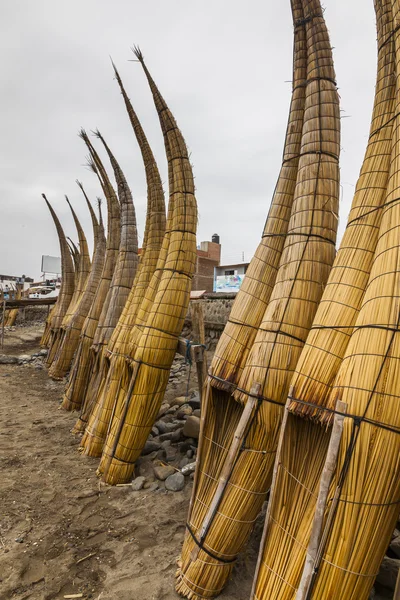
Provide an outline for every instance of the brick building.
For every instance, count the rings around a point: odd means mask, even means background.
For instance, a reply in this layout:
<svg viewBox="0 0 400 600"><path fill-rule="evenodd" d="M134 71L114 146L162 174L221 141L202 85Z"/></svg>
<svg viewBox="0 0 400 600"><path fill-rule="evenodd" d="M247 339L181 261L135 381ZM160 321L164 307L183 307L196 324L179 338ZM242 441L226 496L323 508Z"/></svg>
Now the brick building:
<svg viewBox="0 0 400 600"><path fill-rule="evenodd" d="M213 292L214 278L214 268L219 266L221 255L221 248L219 236L215 233L212 237L212 241L204 241L200 243L200 248L197 249L197 261L196 272L193 279L192 291L203 290L209 292Z"/></svg>

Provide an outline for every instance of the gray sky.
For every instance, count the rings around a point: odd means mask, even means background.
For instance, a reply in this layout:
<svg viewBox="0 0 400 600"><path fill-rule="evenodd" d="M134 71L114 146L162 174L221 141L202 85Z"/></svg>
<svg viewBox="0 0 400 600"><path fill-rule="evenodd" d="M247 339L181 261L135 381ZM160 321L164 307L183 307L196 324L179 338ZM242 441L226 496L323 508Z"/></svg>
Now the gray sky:
<svg viewBox="0 0 400 600"><path fill-rule="evenodd" d="M208 240L215 231L221 235L224 263L250 259L258 243L279 170L291 91L292 29L289 0L190 0L113 0L72 0L65 2L50 0L16 0L1 3L0 59L2 76L0 134L2 144L0 166L0 198L2 213L0 224L0 273L39 277L41 254L59 255L58 240L41 193L45 192L60 217L67 235L77 238L63 195L68 194L88 233L91 222L75 179L82 180L92 200L101 193L94 176L83 167L86 154L84 144L76 135L79 128L100 129L123 168L133 193L141 238L144 225L146 189L142 160L112 73L109 55L114 59L158 161L163 180L167 181L164 148L158 120L141 66L132 61L131 46L138 43L153 76L175 116L189 146L195 173L199 214L198 241ZM372 0L325 0L325 16L332 38L342 111L342 139L341 172L342 191L340 231L343 232L368 137L376 70L376 35Z"/></svg>

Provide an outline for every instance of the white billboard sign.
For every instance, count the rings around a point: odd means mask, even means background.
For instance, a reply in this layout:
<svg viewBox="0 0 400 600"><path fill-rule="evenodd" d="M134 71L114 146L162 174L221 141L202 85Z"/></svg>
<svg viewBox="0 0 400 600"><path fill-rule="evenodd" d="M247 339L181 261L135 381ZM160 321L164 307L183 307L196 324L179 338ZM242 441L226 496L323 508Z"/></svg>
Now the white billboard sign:
<svg viewBox="0 0 400 600"><path fill-rule="evenodd" d="M61 257L55 257L46 255L42 255L42 268L41 266L42 273L61 274Z"/></svg>

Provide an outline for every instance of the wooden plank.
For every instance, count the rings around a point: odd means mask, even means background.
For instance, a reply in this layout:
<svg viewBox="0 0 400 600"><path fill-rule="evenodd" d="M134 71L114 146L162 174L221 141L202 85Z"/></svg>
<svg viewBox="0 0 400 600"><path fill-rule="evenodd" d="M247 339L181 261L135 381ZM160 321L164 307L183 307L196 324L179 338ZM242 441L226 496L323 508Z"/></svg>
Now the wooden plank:
<svg viewBox="0 0 400 600"><path fill-rule="evenodd" d="M217 488L202 525L199 536L199 544L203 542L220 504L231 474L233 464L241 447L249 423L254 409L257 404L261 386L259 383L254 383L251 389L251 396L249 396L236 429L235 433L221 472ZM191 557L194 562L197 558L201 547L197 546L193 549Z"/></svg>
<svg viewBox="0 0 400 600"><path fill-rule="evenodd" d="M41 306L52 305L56 303L58 298L56 297L52 297L48 298L36 298L26 299L24 298L12 300L6 300L6 308L22 308L32 306Z"/></svg>
<svg viewBox="0 0 400 600"><path fill-rule="evenodd" d="M335 414L332 430L325 463L321 476L320 485L309 543L304 567L299 587L296 595L295 600L306 600L311 592L316 568L317 569L322 558L323 550L321 546L321 539L323 535L323 530L324 518L331 481L336 468L339 449L343 431L344 419L343 415ZM345 413L348 405L338 399L336 403L336 412Z"/></svg>
<svg viewBox="0 0 400 600"><path fill-rule="evenodd" d="M291 402L291 398L293 394L293 387L290 387L287 401L284 408L284 412L277 448L275 461L273 471L272 484L271 482L269 500L264 525L256 567L250 596L250 600L255 599L255 591L263 554L266 538L268 525L271 513L273 499L280 462L284 436L286 428L288 416L289 414L288 409Z"/></svg>

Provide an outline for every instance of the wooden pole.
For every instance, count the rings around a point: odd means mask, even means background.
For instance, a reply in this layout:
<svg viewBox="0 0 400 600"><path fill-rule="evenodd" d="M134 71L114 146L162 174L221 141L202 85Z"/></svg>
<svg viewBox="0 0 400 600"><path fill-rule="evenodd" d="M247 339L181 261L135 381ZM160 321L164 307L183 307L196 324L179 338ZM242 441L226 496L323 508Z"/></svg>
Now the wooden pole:
<svg viewBox="0 0 400 600"><path fill-rule="evenodd" d="M197 457L200 457L203 443L203 435L207 410L207 407L210 397L211 377L208 377L206 387L206 393L203 399L201 407L200 429L197 453ZM198 465L196 464L193 483L191 498L190 500L187 521L189 524L192 511L198 478L199 472ZM212 373L211 366L210 368L210 376Z"/></svg>
<svg viewBox="0 0 400 600"><path fill-rule="evenodd" d="M6 301L3 297L2 321L2 337L1 346L3 349L4 345L5 325L5 319L6 305Z"/></svg>
<svg viewBox="0 0 400 600"><path fill-rule="evenodd" d="M222 468L221 473L215 494L203 522L199 537L199 541L201 544L206 535L221 501L226 487L228 483L234 461L239 451L246 432L247 426L250 420L258 400L257 396L259 395L261 387L260 383L254 383L251 389L251 393L245 406L235 432L229 451ZM201 547L197 546L192 551L192 560L196 560Z"/></svg>
<svg viewBox="0 0 400 600"><path fill-rule="evenodd" d="M283 418L279 438L273 472L272 480L269 499L260 546L260 550L258 556L250 597L251 600L255 599L255 592L258 575L262 561L263 549L264 548L269 520L271 513L273 499L280 462L281 453L282 449L284 436L288 418L288 408L291 402L291 399L293 395L293 387L291 387L289 391L289 395L285 405Z"/></svg>
<svg viewBox="0 0 400 600"><path fill-rule="evenodd" d="M195 338L198 343L204 346L206 341L205 334L204 316L203 305L201 301L192 302L192 331ZM202 354L202 360L196 361L196 366L200 399L200 402L202 406L204 384L207 379L207 358L205 350Z"/></svg>
<svg viewBox="0 0 400 600"><path fill-rule="evenodd" d="M326 507L331 481L336 468L339 449L343 431L344 419L344 414L335 414L332 430L325 463L321 477L319 491L306 559L299 587L296 595L295 600L306 600L309 596L312 587L315 571L318 567L322 558L321 540L323 533L323 526ZM336 403L336 411L343 413L347 410L347 405L338 399Z"/></svg>

